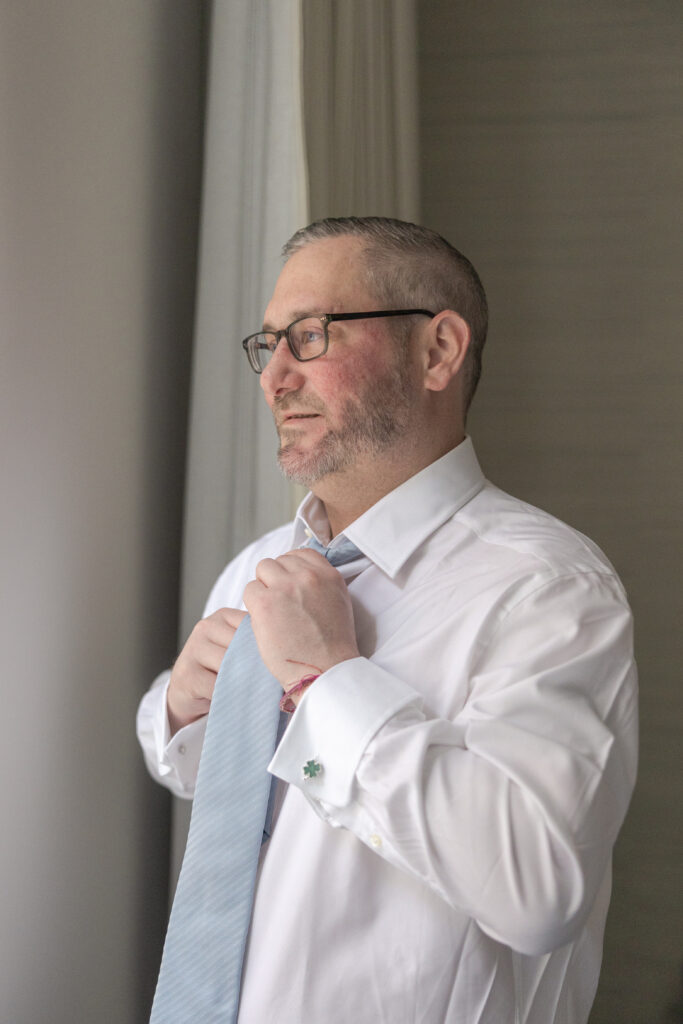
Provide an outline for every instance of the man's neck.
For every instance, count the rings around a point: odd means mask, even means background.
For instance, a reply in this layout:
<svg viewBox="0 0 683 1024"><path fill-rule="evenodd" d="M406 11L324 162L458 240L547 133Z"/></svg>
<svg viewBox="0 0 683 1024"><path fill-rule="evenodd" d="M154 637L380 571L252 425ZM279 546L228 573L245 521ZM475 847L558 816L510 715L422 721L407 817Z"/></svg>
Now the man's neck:
<svg viewBox="0 0 683 1024"><path fill-rule="evenodd" d="M456 447L465 437L464 433L457 438L438 448L432 449L428 456L423 453L403 451L399 456L389 454L384 458L375 455L366 465L361 459L347 470L328 475L315 483L311 489L324 505L331 531L331 537L335 537L387 494Z"/></svg>

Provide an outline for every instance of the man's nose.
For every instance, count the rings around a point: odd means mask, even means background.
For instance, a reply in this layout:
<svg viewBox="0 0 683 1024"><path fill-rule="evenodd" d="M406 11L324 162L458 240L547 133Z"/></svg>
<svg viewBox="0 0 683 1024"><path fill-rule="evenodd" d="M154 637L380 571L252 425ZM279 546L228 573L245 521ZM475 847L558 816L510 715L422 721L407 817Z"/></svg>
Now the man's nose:
<svg viewBox="0 0 683 1024"><path fill-rule="evenodd" d="M284 337L279 341L269 361L260 375L260 383L267 399L271 399L291 391L298 390L303 382L302 364L294 358Z"/></svg>

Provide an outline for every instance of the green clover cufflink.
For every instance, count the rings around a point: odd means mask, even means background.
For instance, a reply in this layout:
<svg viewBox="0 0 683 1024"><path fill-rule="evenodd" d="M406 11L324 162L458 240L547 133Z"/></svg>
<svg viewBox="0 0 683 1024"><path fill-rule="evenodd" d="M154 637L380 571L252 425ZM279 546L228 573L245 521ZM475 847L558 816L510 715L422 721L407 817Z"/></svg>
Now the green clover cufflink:
<svg viewBox="0 0 683 1024"><path fill-rule="evenodd" d="M306 780L314 779L322 773L323 767L317 760L311 759L305 763L302 769L303 779Z"/></svg>

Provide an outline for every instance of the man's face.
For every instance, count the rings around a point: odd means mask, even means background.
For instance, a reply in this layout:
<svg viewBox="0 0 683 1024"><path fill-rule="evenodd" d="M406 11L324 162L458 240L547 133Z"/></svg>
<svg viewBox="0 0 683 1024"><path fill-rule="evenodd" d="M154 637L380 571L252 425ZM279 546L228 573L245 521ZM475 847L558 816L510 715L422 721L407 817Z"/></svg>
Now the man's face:
<svg viewBox="0 0 683 1024"><path fill-rule="evenodd" d="M329 324L329 351L318 359L303 363L294 359L284 339L259 378L274 417L280 440L279 465L288 478L309 487L322 478L348 469L361 460L379 459L408 433L418 388L407 349L390 334L387 320L359 320ZM361 243L357 238L343 237L311 243L288 260L279 278L264 318L264 326L278 330L305 314L368 311L382 307L370 294L359 272Z"/></svg>

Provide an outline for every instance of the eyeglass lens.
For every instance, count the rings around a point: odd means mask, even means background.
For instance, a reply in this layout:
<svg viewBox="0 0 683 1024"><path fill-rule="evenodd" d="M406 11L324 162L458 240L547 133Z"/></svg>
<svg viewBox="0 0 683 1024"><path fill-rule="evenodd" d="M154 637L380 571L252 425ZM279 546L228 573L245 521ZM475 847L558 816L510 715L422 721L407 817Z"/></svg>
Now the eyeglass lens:
<svg viewBox="0 0 683 1024"><path fill-rule="evenodd" d="M290 344L299 359L306 360L318 357L325 351L326 341L324 325L321 319L314 317L310 317L298 321L288 327L288 335ZM261 372L269 362L277 346L278 339L276 333L264 332L251 337L249 341L249 353L252 364Z"/></svg>

